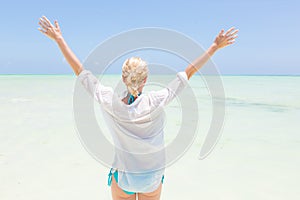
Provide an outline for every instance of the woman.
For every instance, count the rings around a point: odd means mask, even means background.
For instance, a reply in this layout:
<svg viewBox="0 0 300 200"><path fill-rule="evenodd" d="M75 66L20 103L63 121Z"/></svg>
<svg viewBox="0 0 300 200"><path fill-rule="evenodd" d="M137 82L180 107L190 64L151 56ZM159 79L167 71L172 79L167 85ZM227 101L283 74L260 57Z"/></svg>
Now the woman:
<svg viewBox="0 0 300 200"><path fill-rule="evenodd" d="M41 32L57 43L65 58L83 85L92 96L99 102L102 107L113 136L114 143L126 151L116 153L115 160L110 171L108 181L111 186L112 196L114 200L130 199L149 200L156 200L160 198L164 174L163 163L164 157L147 158L144 153L142 157L127 153L135 148L141 151L151 148L156 149L164 146L163 137L163 128L164 117L161 112L151 112L159 108L164 107L176 97L184 88L187 84L188 80L203 66L216 51L235 42L238 30L231 28L225 33L222 29L212 44L206 52L197 59L182 72L178 72L176 78L165 88L159 91L152 91L147 94L143 94L143 88L147 80L148 74L148 70L147 63L140 58L134 57L127 59L122 66L122 79L127 89L120 98L114 99L112 88L103 86L93 74L84 68L79 60L68 46L63 37L57 20L53 26L50 21L43 15L39 22ZM124 152L131 155L132 159L130 163ZM150 113L156 116L148 119ZM142 127L136 125L137 121Z"/></svg>

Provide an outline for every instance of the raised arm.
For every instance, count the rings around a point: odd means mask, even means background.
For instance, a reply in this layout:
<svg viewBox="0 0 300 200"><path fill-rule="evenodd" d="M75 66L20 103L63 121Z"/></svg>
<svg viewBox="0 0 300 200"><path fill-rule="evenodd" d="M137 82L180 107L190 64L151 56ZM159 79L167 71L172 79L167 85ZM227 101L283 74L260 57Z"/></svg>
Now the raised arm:
<svg viewBox="0 0 300 200"><path fill-rule="evenodd" d="M65 58L69 64L72 68L75 74L78 76L83 69L84 69L80 61L73 52L68 45L64 39L61 32L59 25L57 21L53 22L55 23L55 26L51 24L51 23L44 15L40 20L39 22L40 28L38 28L38 30L51 39L55 41L58 45Z"/></svg>
<svg viewBox="0 0 300 200"><path fill-rule="evenodd" d="M219 34L217 36L215 40L211 46L206 50L206 52L199 57L185 69L188 79L190 79L213 55L216 51L222 48L232 44L235 42L235 38L237 38L237 36L238 30L233 27L232 26L224 35L224 30L221 30Z"/></svg>

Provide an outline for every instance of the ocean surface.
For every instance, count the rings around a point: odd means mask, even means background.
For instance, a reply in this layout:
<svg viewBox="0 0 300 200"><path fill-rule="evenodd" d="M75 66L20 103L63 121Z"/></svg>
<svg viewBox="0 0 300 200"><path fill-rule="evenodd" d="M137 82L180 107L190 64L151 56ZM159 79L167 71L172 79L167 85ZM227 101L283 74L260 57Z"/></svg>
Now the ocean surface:
<svg viewBox="0 0 300 200"><path fill-rule="evenodd" d="M211 154L205 160L197 160L200 149L211 123L212 111L212 98L203 78L195 75L189 82L197 101L198 105L190 105L199 111L197 136L184 156L176 162L168 169L163 199L182 199L199 197L211 199L300 199L300 93L300 76L221 76L225 94L225 118L221 137ZM97 173L98 168L105 172L106 168L93 159L81 144L76 132L75 123L73 116L73 94L76 77L72 75L0 75L0 199L53 199L80 199L87 197L94 199L100 198L102 194L109 199L109 192L106 187L106 174ZM166 109L165 139L167 144L172 142L181 126L182 118L179 100L174 100ZM105 75L101 80L103 85L115 87L120 80L120 75ZM99 107L95 106L95 111L99 125L110 141L111 139L103 119ZM160 88L156 86L145 86L145 92ZM180 188L181 194L174 194L174 188Z"/></svg>

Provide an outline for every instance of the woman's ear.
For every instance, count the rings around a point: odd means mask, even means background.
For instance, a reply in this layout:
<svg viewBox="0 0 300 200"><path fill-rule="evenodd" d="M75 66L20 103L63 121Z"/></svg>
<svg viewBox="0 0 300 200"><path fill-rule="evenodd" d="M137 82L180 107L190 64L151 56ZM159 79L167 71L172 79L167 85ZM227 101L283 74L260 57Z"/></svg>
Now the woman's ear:
<svg viewBox="0 0 300 200"><path fill-rule="evenodd" d="M144 84L145 82L146 84L147 78L146 76L143 82Z"/></svg>

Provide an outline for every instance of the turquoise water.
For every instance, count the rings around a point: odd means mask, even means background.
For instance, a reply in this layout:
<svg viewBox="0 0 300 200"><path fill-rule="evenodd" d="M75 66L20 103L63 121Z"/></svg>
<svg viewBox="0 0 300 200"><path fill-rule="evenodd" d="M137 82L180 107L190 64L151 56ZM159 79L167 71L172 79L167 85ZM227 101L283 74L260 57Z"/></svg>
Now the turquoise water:
<svg viewBox="0 0 300 200"><path fill-rule="evenodd" d="M299 169L300 163L300 86L300 77L296 76L222 76L226 97L226 113L222 136L215 149L208 159L203 161L198 165L197 156L211 122L212 106L210 94L201 76L195 76L189 82L197 98L200 124L197 137L195 141L181 166L181 171L190 170L200 171L194 178L198 185L203 185L203 191L210 192L217 186L221 194L230 194L232 184L239 191L238 195L228 199L295 199L300 196L298 190L300 175ZM88 153L84 151L77 137L72 107L73 93L76 77L67 75L0 75L0 103L1 107L0 134L0 179L6 182L0 182L0 187L5 189L14 188L18 191L23 191L24 185L19 185L20 180L24 180L38 188L39 182L31 182L32 175L37 174L45 179L40 180L36 177L32 180L38 180L47 185L48 176L39 169L45 170L60 169L62 164L57 164L58 159L61 163L72 162L75 166L84 166L84 162L91 162ZM166 135L166 143L172 142L181 125L181 111L176 100L166 108L167 120L165 129ZM120 75L106 75L102 80L102 84L114 87L119 80ZM103 122L101 113L95 106L98 123L109 139L108 128ZM15 199L11 194L2 193L1 199ZM217 180L218 184L210 184L202 182L207 179ZM202 169L213 173L201 172ZM44 154L47 154L47 160L44 160ZM149 86L145 91L153 89ZM218 173L218 178L212 175ZM45 163L33 164L41 161Z"/></svg>
<svg viewBox="0 0 300 200"><path fill-rule="evenodd" d="M72 75L0 75L1 92L0 101L2 107L1 112L2 119L0 123L3 130L13 132L12 134L18 134L22 126L22 131L30 131L35 130L35 127L40 127L47 128L47 132L58 127L67 129L74 126L72 108L72 93L74 88L76 77ZM300 77L296 76L223 76L222 78L225 91L226 109L226 113L233 113L237 112L238 119L231 119L240 121L244 120L250 123L258 120L255 116L260 114L266 122L271 119L277 118L278 122L272 125L275 130L280 127L284 126L290 130L291 134L299 127L298 123L291 126L285 126L286 123L296 120L300 110ZM200 129L208 129L210 122L212 110L211 96L205 84L204 79L199 76L194 76L189 82L190 86L192 87L198 103L199 119L202 123ZM181 111L179 102L175 99L166 109L168 120L166 124L166 141L170 141L175 137L172 133L177 133L181 123ZM100 81L105 85L115 87L120 79L120 75L105 75ZM102 128L107 132L107 128L101 119L101 112L96 109L97 116ZM146 86L144 92L154 89L161 89L157 87Z"/></svg>

